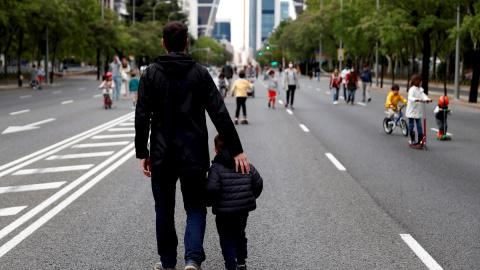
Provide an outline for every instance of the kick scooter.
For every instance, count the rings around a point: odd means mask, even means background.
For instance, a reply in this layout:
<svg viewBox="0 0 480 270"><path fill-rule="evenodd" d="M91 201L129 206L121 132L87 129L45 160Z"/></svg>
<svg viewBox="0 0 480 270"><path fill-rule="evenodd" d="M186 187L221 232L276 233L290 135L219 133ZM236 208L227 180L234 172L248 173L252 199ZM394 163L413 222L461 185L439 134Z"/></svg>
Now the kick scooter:
<svg viewBox="0 0 480 270"><path fill-rule="evenodd" d="M443 127L443 134L441 136L437 136L437 139L440 140L450 140L452 139L450 135L447 134L447 123L446 114L450 112L450 109L439 109L439 112L443 112L444 122L445 120Z"/></svg>
<svg viewBox="0 0 480 270"><path fill-rule="evenodd" d="M423 130L424 130L422 139L418 144L414 144L414 142L410 141L409 142L409 146L412 148L428 150L426 143L427 143L427 137L426 132L427 134L426 123L426 113L425 104L430 102L430 100L425 100L421 101L414 101L423 103Z"/></svg>

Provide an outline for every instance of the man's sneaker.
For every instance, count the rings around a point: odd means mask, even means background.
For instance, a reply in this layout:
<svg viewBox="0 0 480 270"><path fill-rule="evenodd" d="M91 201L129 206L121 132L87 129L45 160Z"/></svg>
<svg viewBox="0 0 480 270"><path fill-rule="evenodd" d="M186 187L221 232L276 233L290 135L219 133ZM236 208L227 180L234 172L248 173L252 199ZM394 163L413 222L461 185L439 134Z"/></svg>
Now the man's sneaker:
<svg viewBox="0 0 480 270"><path fill-rule="evenodd" d="M288 107L288 103L286 103L285 105L286 109Z"/></svg>
<svg viewBox="0 0 480 270"><path fill-rule="evenodd" d="M246 264L242 264L244 265L239 265L237 266L237 270L247 270Z"/></svg>
<svg viewBox="0 0 480 270"><path fill-rule="evenodd" d="M176 268L164 268L160 262L158 263L156 263L154 267L154 270L176 270Z"/></svg>
<svg viewBox="0 0 480 270"><path fill-rule="evenodd" d="M199 266L195 263L188 263L185 268L184 270L201 270L201 267Z"/></svg>
<svg viewBox="0 0 480 270"><path fill-rule="evenodd" d="M371 98L368 98L368 102L372 101L371 100Z"/></svg>

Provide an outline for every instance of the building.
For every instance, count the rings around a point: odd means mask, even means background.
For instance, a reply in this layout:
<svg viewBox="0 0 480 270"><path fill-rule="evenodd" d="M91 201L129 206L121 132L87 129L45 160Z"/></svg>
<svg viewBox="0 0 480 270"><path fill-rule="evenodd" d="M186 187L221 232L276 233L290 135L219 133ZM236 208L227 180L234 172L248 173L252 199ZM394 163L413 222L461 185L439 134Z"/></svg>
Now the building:
<svg viewBox="0 0 480 270"><path fill-rule="evenodd" d="M229 20L223 20L221 21L216 21L214 25L214 29L212 34L212 38L219 40L226 40L231 43L231 21Z"/></svg>
<svg viewBox="0 0 480 270"><path fill-rule="evenodd" d="M195 38L203 36L212 37L213 32L215 24L215 20L218 7L220 0L178 0L178 4L187 15L188 13L188 19L189 33Z"/></svg>
<svg viewBox="0 0 480 270"><path fill-rule="evenodd" d="M293 5L294 3L296 13L298 14L304 11L305 7L304 2L306 1L302 0L293 0Z"/></svg>

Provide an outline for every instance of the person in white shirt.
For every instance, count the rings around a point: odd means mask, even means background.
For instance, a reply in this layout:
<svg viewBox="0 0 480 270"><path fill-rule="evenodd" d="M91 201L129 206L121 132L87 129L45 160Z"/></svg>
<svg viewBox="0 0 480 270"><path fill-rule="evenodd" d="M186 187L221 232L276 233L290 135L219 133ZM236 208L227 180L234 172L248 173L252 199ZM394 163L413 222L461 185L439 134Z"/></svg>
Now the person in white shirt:
<svg viewBox="0 0 480 270"><path fill-rule="evenodd" d="M286 97L287 97L285 106L287 108L289 104L291 109L294 109L293 105L294 101L294 96L296 88L300 89L300 86L298 82L298 76L297 72L293 67L293 62L289 61L289 68L284 71L283 82L283 87L286 92L287 92Z"/></svg>
<svg viewBox="0 0 480 270"><path fill-rule="evenodd" d="M422 109L422 105L416 101L420 102L423 101L431 102L432 100L424 93L424 89L422 87L422 78L418 75L414 75L411 80L410 87L408 91L408 100L406 112L406 116L408 119L408 126L411 138L411 144L420 144L423 139L423 133L421 119L423 114ZM418 134L418 141L415 141L415 137L414 126L416 123Z"/></svg>
<svg viewBox="0 0 480 270"><path fill-rule="evenodd" d="M346 65L345 69L342 70L340 75L342 79L342 84L344 97L345 101L347 101L346 88L345 81L346 83L346 78L347 74L350 74L350 69L349 65Z"/></svg>

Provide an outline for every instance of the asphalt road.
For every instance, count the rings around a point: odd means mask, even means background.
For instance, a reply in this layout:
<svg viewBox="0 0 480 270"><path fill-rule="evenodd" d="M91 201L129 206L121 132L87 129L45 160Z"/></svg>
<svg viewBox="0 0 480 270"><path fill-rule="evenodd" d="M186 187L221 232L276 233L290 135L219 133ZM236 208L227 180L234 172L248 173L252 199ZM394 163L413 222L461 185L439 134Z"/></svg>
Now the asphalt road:
<svg viewBox="0 0 480 270"><path fill-rule="evenodd" d="M276 109L268 109L266 89L260 80L256 82L256 97L246 100L250 124L237 126L246 154L264 178L264 191L258 201L258 209L250 214L247 230L249 241L249 269L442 269L478 269L480 264L480 220L479 145L477 141L479 110L452 106L453 114L449 119L449 132L454 135L451 142L435 141L433 104L427 105L427 118L428 151L411 149L398 129L389 135L384 133L381 125L384 114L385 93L372 92L372 102L353 106L344 103L334 106L325 78L319 83L304 78L295 98L295 110L287 110L278 103ZM0 135L0 269L151 269L156 261L155 218L149 179L140 172L139 161L134 158L131 101L121 99L112 110L103 110L96 81L80 78L64 81L61 86L40 91L28 90L0 92L0 133L12 126L23 126L55 118L32 129ZM209 212L205 242L207 257L203 269L224 269L213 216ZM181 194L177 191L177 232L180 238L178 261L183 262L182 234L185 223ZM228 97L225 101L232 117L235 109L235 98ZM213 158L213 136L217 132L209 121L211 153Z"/></svg>

